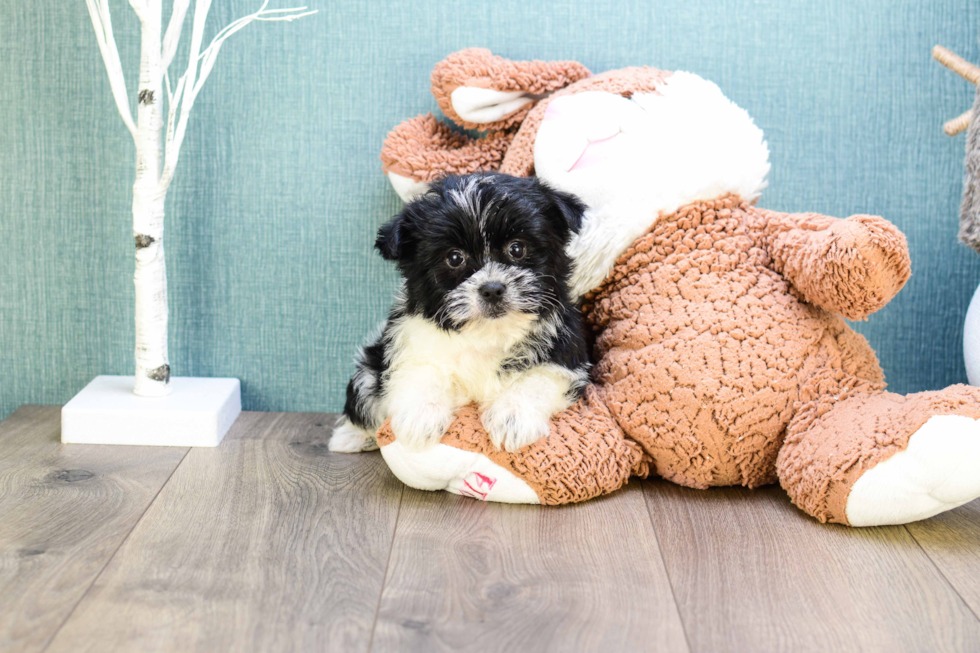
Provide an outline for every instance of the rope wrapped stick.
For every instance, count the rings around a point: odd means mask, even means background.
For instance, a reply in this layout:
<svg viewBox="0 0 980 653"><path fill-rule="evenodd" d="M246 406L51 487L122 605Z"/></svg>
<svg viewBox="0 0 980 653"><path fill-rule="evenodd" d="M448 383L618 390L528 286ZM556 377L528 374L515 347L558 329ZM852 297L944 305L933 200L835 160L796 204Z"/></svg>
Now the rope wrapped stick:
<svg viewBox="0 0 980 653"><path fill-rule="evenodd" d="M950 136L954 136L964 131L968 128L973 115L972 109L969 109L957 117L946 122L943 127L945 133Z"/></svg>
<svg viewBox="0 0 980 653"><path fill-rule="evenodd" d="M933 58L966 80L975 85L980 84L980 68L966 61L951 51L937 44L932 51ZM944 124L943 128L945 133L950 136L954 136L968 128L973 114L971 109Z"/></svg>

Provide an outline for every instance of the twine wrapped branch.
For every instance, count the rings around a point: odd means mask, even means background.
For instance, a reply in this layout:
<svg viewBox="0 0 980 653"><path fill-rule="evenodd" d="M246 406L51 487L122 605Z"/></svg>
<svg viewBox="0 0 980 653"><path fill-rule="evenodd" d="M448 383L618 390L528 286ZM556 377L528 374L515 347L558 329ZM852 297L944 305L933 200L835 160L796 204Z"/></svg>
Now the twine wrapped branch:
<svg viewBox="0 0 980 653"><path fill-rule="evenodd" d="M967 130L964 185L960 211L959 240L980 253L980 121L974 119L974 115L980 115L980 92L977 92L972 109L945 123L944 128L945 133L952 136ZM980 68L966 61L946 48L936 45L932 51L932 57L976 87L980 81Z"/></svg>
<svg viewBox="0 0 980 653"><path fill-rule="evenodd" d="M966 61L951 51L937 44L931 52L934 59L975 86L980 82L980 68ZM945 133L950 136L954 136L968 129L974 110L969 109L957 117L946 122L943 127Z"/></svg>

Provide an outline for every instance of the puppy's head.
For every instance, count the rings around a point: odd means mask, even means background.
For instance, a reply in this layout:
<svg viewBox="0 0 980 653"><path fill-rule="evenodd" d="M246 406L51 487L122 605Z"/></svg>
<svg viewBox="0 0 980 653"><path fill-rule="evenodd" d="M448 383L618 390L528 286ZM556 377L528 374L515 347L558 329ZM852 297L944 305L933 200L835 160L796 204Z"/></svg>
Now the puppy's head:
<svg viewBox="0 0 980 653"><path fill-rule="evenodd" d="M396 261L405 281L406 310L434 320L444 329L458 329L473 321L498 319L518 312L542 316L560 309L568 300L567 284L571 262L564 250L571 236L580 228L585 206L574 196L552 189L533 178L519 178L497 173L477 173L469 176L449 176L435 183L427 193L410 203L380 230L375 245L385 259Z"/></svg>

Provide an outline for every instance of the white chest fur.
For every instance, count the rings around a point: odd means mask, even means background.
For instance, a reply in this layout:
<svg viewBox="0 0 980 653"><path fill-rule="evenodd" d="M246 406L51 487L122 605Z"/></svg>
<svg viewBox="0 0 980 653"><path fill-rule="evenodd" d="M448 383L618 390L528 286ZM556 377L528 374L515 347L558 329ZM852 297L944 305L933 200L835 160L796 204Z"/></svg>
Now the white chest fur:
<svg viewBox="0 0 980 653"><path fill-rule="evenodd" d="M570 404L570 389L585 382L587 367L571 370L553 363L537 364L523 371L505 372L501 366L509 357L522 357L537 340L536 335L555 327L551 322L541 322L529 314L513 313L500 319L473 321L457 332L446 332L431 322L417 317L406 317L391 326L390 357L381 410L391 417L391 426L399 442L410 448L424 448L438 442L460 407L470 403L479 403L482 423L495 446L514 451L548 434L550 417Z"/></svg>
<svg viewBox="0 0 980 653"><path fill-rule="evenodd" d="M533 315L514 313L495 320L480 320L469 323L457 332L447 332L423 317L411 316L404 318L392 328L391 359L389 363L389 385L394 393L405 382L418 382L421 376L431 383L435 381L439 394L451 397L457 407L472 402L483 403L500 394L509 382L510 375L500 373L501 365L526 338L537 322Z"/></svg>

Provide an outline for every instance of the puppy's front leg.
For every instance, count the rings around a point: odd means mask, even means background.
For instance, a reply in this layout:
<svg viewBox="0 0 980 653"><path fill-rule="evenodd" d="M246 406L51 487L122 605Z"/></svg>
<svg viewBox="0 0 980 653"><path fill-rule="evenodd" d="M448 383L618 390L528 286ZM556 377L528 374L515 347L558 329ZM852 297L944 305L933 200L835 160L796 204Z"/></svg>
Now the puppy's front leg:
<svg viewBox="0 0 980 653"><path fill-rule="evenodd" d="M520 373L502 394L481 406L481 420L491 440L498 447L514 452L549 434L551 416L570 406L578 397L587 377L587 372L570 370L557 364L545 364Z"/></svg>
<svg viewBox="0 0 980 653"><path fill-rule="evenodd" d="M391 416L391 427L397 441L406 447L416 450L426 449L438 443L454 418L457 407L450 392L451 388L448 379L436 369L431 367L416 367L402 370L392 376L389 387L389 412Z"/></svg>

